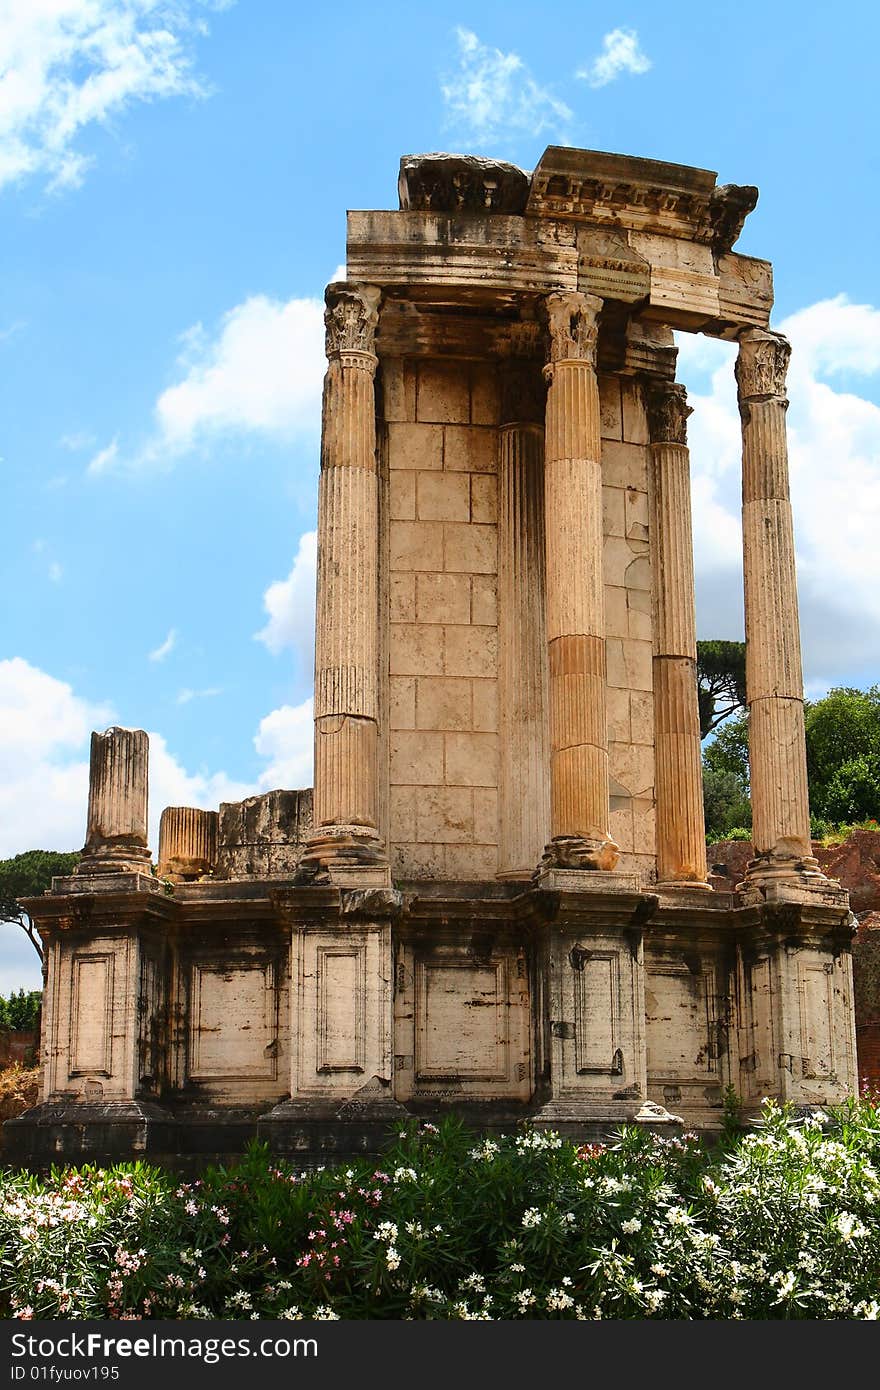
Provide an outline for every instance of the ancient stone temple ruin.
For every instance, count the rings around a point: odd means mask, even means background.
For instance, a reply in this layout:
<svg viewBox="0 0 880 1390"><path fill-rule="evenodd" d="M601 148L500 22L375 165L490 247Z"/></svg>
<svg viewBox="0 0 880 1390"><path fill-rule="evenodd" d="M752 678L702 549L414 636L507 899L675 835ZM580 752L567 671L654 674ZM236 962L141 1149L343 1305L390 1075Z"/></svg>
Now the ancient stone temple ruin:
<svg viewBox="0 0 880 1390"><path fill-rule="evenodd" d="M43 1103L8 1129L15 1155L234 1152L254 1133L305 1160L379 1145L395 1115L459 1110L485 1130L522 1120L587 1137L629 1120L717 1127L727 1085L754 1111L765 1095L811 1104L839 1100L855 1088L849 901L811 858L794 551L786 447L786 340L770 328L771 266L731 249L758 194L702 169L551 146L531 175L507 164L439 154L401 160L398 210L349 213L346 281L327 288L327 357L319 502L314 791L281 790L217 810L170 808L163 813L155 873L146 840L147 738L120 728L93 737L87 844L77 872L28 905L47 946ZM676 379L675 328L735 341L742 431L743 545L755 856L742 883L709 889L702 808L686 391Z"/></svg>

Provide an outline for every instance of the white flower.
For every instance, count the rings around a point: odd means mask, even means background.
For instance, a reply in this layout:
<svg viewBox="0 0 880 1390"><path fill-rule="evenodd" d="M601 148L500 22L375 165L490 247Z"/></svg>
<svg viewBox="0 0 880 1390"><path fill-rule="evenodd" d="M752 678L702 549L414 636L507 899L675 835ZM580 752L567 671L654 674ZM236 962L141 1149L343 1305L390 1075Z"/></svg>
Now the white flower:
<svg viewBox="0 0 880 1390"><path fill-rule="evenodd" d="M671 1206L666 1213L666 1219L673 1227L686 1227L693 1224L693 1219L683 1208L676 1206Z"/></svg>
<svg viewBox="0 0 880 1390"><path fill-rule="evenodd" d="M326 1305L319 1305L312 1316L316 1320L339 1320L339 1315L332 1311L330 1307Z"/></svg>
<svg viewBox="0 0 880 1390"><path fill-rule="evenodd" d="M543 1216L539 1209L533 1207L526 1210L523 1215L522 1220L522 1226L527 1229L539 1226L543 1220Z"/></svg>
<svg viewBox="0 0 880 1390"><path fill-rule="evenodd" d="M868 1234L867 1228L850 1212L844 1211L837 1215L832 1223L836 1228L845 1244L854 1239L862 1238Z"/></svg>
<svg viewBox="0 0 880 1390"><path fill-rule="evenodd" d="M865 1320L880 1320L880 1303L874 1300L870 1302L861 1301L855 1308L854 1311L855 1316Z"/></svg>
<svg viewBox="0 0 880 1390"><path fill-rule="evenodd" d="M388 1221L384 1221L379 1224L374 1234L373 1238L377 1240L392 1244L397 1239L398 1233L398 1228L395 1223Z"/></svg>
<svg viewBox="0 0 880 1390"><path fill-rule="evenodd" d="M636 1233L641 1229L642 1225L641 1221L637 1218L632 1218L622 1222L621 1229L624 1233L629 1234Z"/></svg>
<svg viewBox="0 0 880 1390"><path fill-rule="evenodd" d="M386 1250L386 1263L389 1270L394 1270L398 1268L400 1264L400 1257L396 1249L393 1245L389 1245Z"/></svg>
<svg viewBox="0 0 880 1390"><path fill-rule="evenodd" d="M573 1306L574 1302L573 1298L561 1289L551 1289L547 1295L545 1301L546 1307L551 1310L564 1310Z"/></svg>
<svg viewBox="0 0 880 1390"><path fill-rule="evenodd" d="M460 1281L460 1288L473 1290L477 1292L485 1292L485 1282L482 1276L477 1273L474 1273Z"/></svg>
<svg viewBox="0 0 880 1390"><path fill-rule="evenodd" d="M480 1146L470 1150L470 1157L479 1160L491 1162L499 1151L500 1146L496 1141L486 1138Z"/></svg>
<svg viewBox="0 0 880 1390"><path fill-rule="evenodd" d="M795 1273L791 1271L786 1271L785 1273L779 1272L775 1277L775 1282L777 1282L779 1287L779 1293L777 1301L787 1298L794 1291L797 1281L797 1277Z"/></svg>

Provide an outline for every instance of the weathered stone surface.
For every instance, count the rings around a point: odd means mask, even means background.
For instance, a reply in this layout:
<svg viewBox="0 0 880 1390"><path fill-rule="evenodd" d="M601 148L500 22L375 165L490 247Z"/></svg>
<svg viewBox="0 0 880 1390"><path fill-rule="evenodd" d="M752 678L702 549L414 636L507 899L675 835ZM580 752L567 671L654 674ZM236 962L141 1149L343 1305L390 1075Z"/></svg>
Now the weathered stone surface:
<svg viewBox="0 0 880 1390"><path fill-rule="evenodd" d="M853 883L855 903L880 902L877 846L810 852L803 753L802 695L784 421L787 345L769 330L771 267L730 251L755 190L717 187L714 173L626 157L551 147L531 178L510 166L443 155L403 159L400 211L350 213L346 282L329 287L318 528L314 791L274 791L213 812L169 807L162 821L159 878L148 873L145 735L118 730L97 738L86 857L76 873L27 905L47 945L43 1106L14 1127L16 1152L31 1159L181 1149L200 1154L238 1152L255 1133L307 1164L374 1150L403 1111L440 1114L453 1108L490 1131L525 1117L579 1138L605 1136L622 1121L718 1127L727 1085L755 1112L765 1094L802 1105L836 1102L852 1090L856 1074L850 915L845 893L821 868ZM738 381L743 424L744 560L757 847L714 848L710 893L703 856L685 393L675 382L677 327L740 340Z"/></svg>
<svg viewBox="0 0 880 1390"><path fill-rule="evenodd" d="M656 232L700 244L709 242L718 253L728 252L741 231L746 215L755 207L759 191L752 186L723 185L717 188L715 173L659 161L551 145L544 153L533 174L526 212L533 215L583 218L628 229Z"/></svg>
<svg viewBox="0 0 880 1390"><path fill-rule="evenodd" d="M102 734L93 731L91 738L88 817L86 842L75 873L82 875L143 872L150 862L150 852L147 845L148 770L149 740L145 731L112 727Z"/></svg>
<svg viewBox="0 0 880 1390"><path fill-rule="evenodd" d="M529 191L529 175L515 165L470 155L431 153L401 157L398 187L401 210L443 212L520 213L524 211Z"/></svg>
<svg viewBox="0 0 880 1390"><path fill-rule="evenodd" d="M163 810L160 822L157 872L160 877L175 882L196 879L212 872L217 855L218 813L189 807L171 807Z"/></svg>
<svg viewBox="0 0 880 1390"><path fill-rule="evenodd" d="M300 791L274 791L236 803L224 803L220 805L217 841L217 856L214 874L219 879L263 878L279 876L292 876L299 864L306 843L313 827L313 796L311 788Z"/></svg>

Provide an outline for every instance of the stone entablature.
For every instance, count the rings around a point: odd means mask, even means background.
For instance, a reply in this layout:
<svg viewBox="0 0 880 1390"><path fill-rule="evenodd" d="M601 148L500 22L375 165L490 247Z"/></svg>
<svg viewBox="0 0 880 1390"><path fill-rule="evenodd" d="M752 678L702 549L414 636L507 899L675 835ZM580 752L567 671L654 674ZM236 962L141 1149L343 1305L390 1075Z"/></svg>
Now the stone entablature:
<svg viewBox="0 0 880 1390"><path fill-rule="evenodd" d="M456 1107L487 1128L524 1117L586 1137L628 1118L717 1126L726 1085L753 1110L766 1094L808 1105L842 1099L856 1083L848 901L810 856L796 588L785 432L787 342L770 329L771 267L731 251L757 190L715 184L715 174L647 160L550 147L533 173L468 156L407 156L401 162L399 211L349 213L348 281L329 286L319 512L314 791L276 791L215 811L168 807L161 822L159 878L150 874L146 837L146 735L121 729L95 736L86 855L76 874L28 906L48 946L44 1105L10 1128L20 1153L235 1149L255 1130L307 1159L377 1145L391 1115ZM675 380L674 328L735 339L742 428L745 609L756 857L735 892L709 887L703 827L686 387Z"/></svg>

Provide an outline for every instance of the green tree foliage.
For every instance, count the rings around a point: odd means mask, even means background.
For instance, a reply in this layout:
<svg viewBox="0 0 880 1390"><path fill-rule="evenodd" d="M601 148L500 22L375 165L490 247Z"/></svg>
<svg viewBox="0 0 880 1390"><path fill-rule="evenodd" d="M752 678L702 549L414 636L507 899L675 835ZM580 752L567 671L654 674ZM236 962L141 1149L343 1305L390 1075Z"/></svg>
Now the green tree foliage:
<svg viewBox="0 0 880 1390"><path fill-rule="evenodd" d="M23 1031L35 1028L41 1004L42 992L21 989L6 996L0 995L0 1027Z"/></svg>
<svg viewBox="0 0 880 1390"><path fill-rule="evenodd" d="M703 787L704 809L707 837L711 840L727 838L731 831L750 828L752 821L749 787L748 737L748 715L744 712L731 718L718 730L713 739L703 750Z"/></svg>
<svg viewBox="0 0 880 1390"><path fill-rule="evenodd" d="M0 862L0 921L16 923L24 930L42 960L42 952L38 937L28 914L21 904L22 899L40 895L50 888L52 877L70 874L79 858L78 852L65 853L41 850L30 850Z"/></svg>
<svg viewBox="0 0 880 1390"><path fill-rule="evenodd" d="M751 826L751 806L747 788L737 776L730 772L714 770L703 765L703 794L706 834L708 840L725 839L733 829L747 828Z"/></svg>
<svg viewBox="0 0 880 1390"><path fill-rule="evenodd" d="M730 716L744 710L746 705L745 672L745 642L711 640L697 642L697 676L701 737L704 738Z"/></svg>
<svg viewBox="0 0 880 1390"><path fill-rule="evenodd" d="M821 700L806 703L805 714L809 796L815 823L830 827L880 819L880 685L864 691L846 687L834 688ZM707 834L714 838L723 837L728 830L752 824L746 808L749 794L748 716L745 711L725 721L703 752L704 788Z"/></svg>
<svg viewBox="0 0 880 1390"><path fill-rule="evenodd" d="M812 809L817 815L836 823L857 821L871 818L880 819L880 686L876 685L865 691L844 687L834 688L821 700L807 703L805 715L809 788Z"/></svg>

